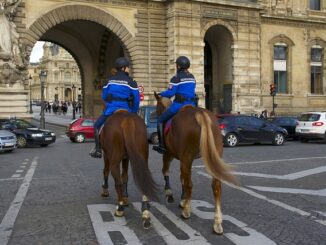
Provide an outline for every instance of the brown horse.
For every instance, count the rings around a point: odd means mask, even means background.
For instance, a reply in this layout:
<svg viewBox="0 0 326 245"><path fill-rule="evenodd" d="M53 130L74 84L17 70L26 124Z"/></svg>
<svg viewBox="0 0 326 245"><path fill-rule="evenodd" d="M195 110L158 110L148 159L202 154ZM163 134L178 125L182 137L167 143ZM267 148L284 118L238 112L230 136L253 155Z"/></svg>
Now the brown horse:
<svg viewBox="0 0 326 245"><path fill-rule="evenodd" d="M124 214L124 204L128 203L127 187L128 175L128 163L130 159L134 180L136 185L143 195L142 202L142 214L143 224L145 228L150 228L149 205L148 197L152 200L158 200L157 195L157 186L153 179L148 166L148 144L146 132L146 126L141 118L136 113L129 113L124 110L118 110L107 119L101 134L100 140L104 155L104 162L105 166L103 171L104 177L103 191L106 188L107 193L102 193L108 195L107 187L107 180L110 170L114 179L118 200L118 207L114 215L121 218ZM120 163L121 161L123 165L123 171L121 176Z"/></svg>
<svg viewBox="0 0 326 245"><path fill-rule="evenodd" d="M163 166L162 170L165 181L165 192L168 202L173 202L173 196L169 181L169 169L171 161L175 158L180 160L180 169L181 171L180 178L182 186L182 192L180 206L182 209L182 216L189 219L191 212L191 207L192 183L191 178L192 162L201 155L208 173L212 176L212 186L215 202L215 208L214 231L218 234L223 234L221 204L221 180L237 185L237 181L231 173L229 167L225 164L221 158L223 151L222 137L219 128L215 123L216 119L212 113L205 109L191 106L185 106L176 114L172 120L172 124L171 128L164 138L167 151L163 155ZM158 117L167 109L172 102L168 99L160 96L154 93L157 103L157 111Z"/></svg>

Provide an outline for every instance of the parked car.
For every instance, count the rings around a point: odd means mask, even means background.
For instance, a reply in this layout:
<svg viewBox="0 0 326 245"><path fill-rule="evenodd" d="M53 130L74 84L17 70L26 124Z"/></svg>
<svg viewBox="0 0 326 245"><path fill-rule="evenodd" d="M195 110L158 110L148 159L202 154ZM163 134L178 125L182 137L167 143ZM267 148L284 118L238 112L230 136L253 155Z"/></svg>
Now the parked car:
<svg viewBox="0 0 326 245"><path fill-rule="evenodd" d="M86 139L94 139L94 123L96 119L92 118L78 118L80 119L73 120L69 125L66 130L66 134L70 139L72 142L81 143L85 142Z"/></svg>
<svg viewBox="0 0 326 245"><path fill-rule="evenodd" d="M239 115L231 115L219 115L218 120L222 135L223 135L224 145L229 147L233 147L241 143L255 143L270 142L276 145L283 145L288 134L286 129L273 124L263 119L258 118L253 116Z"/></svg>
<svg viewBox="0 0 326 245"><path fill-rule="evenodd" d="M300 115L298 122L299 123L297 127L296 128L296 133L299 138L301 142L306 142L311 139L321 139L325 141L326 143L326 112L305 112Z"/></svg>
<svg viewBox="0 0 326 245"><path fill-rule="evenodd" d="M56 137L55 133L49 130L46 130L40 129L25 120L21 119L0 119L0 129L3 129L8 130L15 134L17 139L17 146L21 148L26 146L29 145L39 145L43 147L47 146L52 143L56 142Z"/></svg>
<svg viewBox="0 0 326 245"><path fill-rule="evenodd" d="M138 113L140 117L144 119L147 129L147 137L149 141L153 144L157 144L159 143L157 129L157 121L156 106L141 106Z"/></svg>
<svg viewBox="0 0 326 245"><path fill-rule="evenodd" d="M299 123L298 122L298 118L294 117L291 117L285 116L283 117L275 117L267 118L267 120L276 125L286 129L288 133L288 137L294 139L296 139L297 138L295 129Z"/></svg>
<svg viewBox="0 0 326 245"><path fill-rule="evenodd" d="M10 152L17 148L17 140L15 134L11 133L10 131L4 130L0 130L0 152Z"/></svg>

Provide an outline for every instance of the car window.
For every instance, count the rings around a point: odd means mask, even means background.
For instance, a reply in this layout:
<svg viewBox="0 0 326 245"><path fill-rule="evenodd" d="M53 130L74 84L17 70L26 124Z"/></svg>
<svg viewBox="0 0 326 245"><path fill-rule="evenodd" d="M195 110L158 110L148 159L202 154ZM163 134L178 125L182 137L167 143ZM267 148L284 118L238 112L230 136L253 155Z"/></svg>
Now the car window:
<svg viewBox="0 0 326 245"><path fill-rule="evenodd" d="M81 124L81 126L88 127L90 127L94 125L94 124L93 120L88 119L84 120Z"/></svg>
<svg viewBox="0 0 326 245"><path fill-rule="evenodd" d="M156 123L157 121L157 114L155 109L154 112L153 110L150 114L150 123Z"/></svg>
<svg viewBox="0 0 326 245"><path fill-rule="evenodd" d="M15 120L11 122L13 123L12 124L19 129L34 128L35 126L31 124L26 121L22 120Z"/></svg>
<svg viewBox="0 0 326 245"><path fill-rule="evenodd" d="M300 119L299 117L299 121L318 121L320 118L320 114L312 113L308 113L306 114L301 114Z"/></svg>
<svg viewBox="0 0 326 245"><path fill-rule="evenodd" d="M257 127L262 127L264 123L264 121L257 118L251 117L252 118L248 118L248 122L249 124L254 126Z"/></svg>

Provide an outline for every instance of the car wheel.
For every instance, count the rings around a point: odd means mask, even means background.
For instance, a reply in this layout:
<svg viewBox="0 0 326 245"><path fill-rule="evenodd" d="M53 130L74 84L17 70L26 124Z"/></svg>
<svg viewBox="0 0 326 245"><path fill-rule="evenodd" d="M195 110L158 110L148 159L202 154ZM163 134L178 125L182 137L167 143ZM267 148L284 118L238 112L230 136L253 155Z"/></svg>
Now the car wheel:
<svg viewBox="0 0 326 245"><path fill-rule="evenodd" d="M305 143L309 142L308 141L308 139L304 138L301 137L300 140L300 142Z"/></svg>
<svg viewBox="0 0 326 245"><path fill-rule="evenodd" d="M238 137L237 135L233 133L230 133L226 135L224 141L225 145L229 147L233 147L237 145L238 143Z"/></svg>
<svg viewBox="0 0 326 245"><path fill-rule="evenodd" d="M85 142L85 138L84 134L80 133L79 133L77 134L76 135L74 140L76 141L74 142L81 143Z"/></svg>
<svg viewBox="0 0 326 245"><path fill-rule="evenodd" d="M285 138L283 134L281 133L277 133L274 135L273 144L279 146L284 144Z"/></svg>
<svg viewBox="0 0 326 245"><path fill-rule="evenodd" d="M75 138L74 137L70 137L70 141L73 142L75 142Z"/></svg>
<svg viewBox="0 0 326 245"><path fill-rule="evenodd" d="M26 147L27 143L27 140L22 136L17 136L17 145L19 148L23 148Z"/></svg>
<svg viewBox="0 0 326 245"><path fill-rule="evenodd" d="M153 133L150 138L151 143L157 145L155 144L159 144L158 134L157 133Z"/></svg>

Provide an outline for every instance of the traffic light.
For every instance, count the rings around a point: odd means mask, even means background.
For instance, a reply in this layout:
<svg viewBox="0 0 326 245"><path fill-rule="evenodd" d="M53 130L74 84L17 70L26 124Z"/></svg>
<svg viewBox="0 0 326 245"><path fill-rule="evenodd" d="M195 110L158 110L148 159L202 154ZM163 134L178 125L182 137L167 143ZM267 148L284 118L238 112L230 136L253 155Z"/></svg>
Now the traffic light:
<svg viewBox="0 0 326 245"><path fill-rule="evenodd" d="M275 96L276 94L276 88L275 84L270 84L270 94L271 96Z"/></svg>

